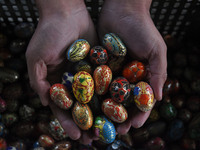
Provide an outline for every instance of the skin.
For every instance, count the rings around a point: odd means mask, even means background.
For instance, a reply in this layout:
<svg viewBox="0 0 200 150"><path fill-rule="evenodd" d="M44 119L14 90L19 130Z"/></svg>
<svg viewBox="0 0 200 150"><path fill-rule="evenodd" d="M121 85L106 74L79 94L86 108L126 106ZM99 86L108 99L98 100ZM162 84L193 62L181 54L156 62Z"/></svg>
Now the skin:
<svg viewBox="0 0 200 150"><path fill-rule="evenodd" d="M66 50L75 40L80 39L85 39L89 42L91 46L97 45L97 35L93 23L87 10L83 0L60 0L60 4L55 0L37 0L36 3L39 9L40 19L35 32L28 46L26 54L30 84L40 97L42 104L45 106L49 105L52 111L57 118L68 135L74 140L80 139L80 140L84 139L82 143L89 143L92 141L92 137L89 133L81 131L76 125L73 120L70 112L61 110L61 109L54 105L50 99L49 88L55 83L61 83L61 79L62 75L65 71L70 71L71 63L67 61L66 56Z"/></svg>
<svg viewBox="0 0 200 150"><path fill-rule="evenodd" d="M35 0L39 11L40 17L39 23L27 49L26 56L31 87L39 94L42 104L45 106L49 105L53 113L58 119L68 135L74 140L78 140L84 144L88 144L97 139L90 131L81 131L74 122L70 112L64 111L54 105L50 99L49 90L52 84L57 83L61 83L61 79L63 72L70 70L72 64L66 60L66 49L76 40L81 38L87 40L90 44L92 46L98 45L97 39L97 34L92 21L88 13L83 0L59 0L59 4L57 0ZM133 59L144 60L148 62L148 77L155 94L155 98L158 100L162 100L162 88L167 76L166 71L167 66L166 55L166 46L162 38L150 18L149 9L151 2L150 0L105 0L99 19L98 30L99 39L101 40L104 34L112 32L117 34L123 40L129 51L129 52ZM121 134L127 133L131 126L137 128L143 125L150 113L150 111L145 113L140 112L136 109L131 109L129 119L124 123L117 126L117 132Z"/></svg>
<svg viewBox="0 0 200 150"><path fill-rule="evenodd" d="M162 89L167 77L167 49L164 41L162 37L154 25L149 12L151 0L139 0L141 1L133 0L106 0L104 4L100 15L98 27L98 31L100 39L107 33L114 33L118 35L122 40L125 44L127 48L129 53L133 60L137 60L146 61L148 65L147 67L148 73L148 78L149 82L153 89L155 96L155 100L162 100ZM141 112L134 108L130 108L129 114L131 114L126 122L117 126L117 130L119 134L124 134L129 131L131 126L138 128L142 126L149 116L151 111L145 112Z"/></svg>

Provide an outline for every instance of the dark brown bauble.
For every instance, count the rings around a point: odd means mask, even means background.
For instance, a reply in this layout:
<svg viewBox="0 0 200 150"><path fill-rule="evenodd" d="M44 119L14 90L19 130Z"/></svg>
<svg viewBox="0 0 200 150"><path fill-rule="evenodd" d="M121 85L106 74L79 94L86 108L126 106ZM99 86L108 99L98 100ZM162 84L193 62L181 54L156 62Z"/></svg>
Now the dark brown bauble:
<svg viewBox="0 0 200 150"><path fill-rule="evenodd" d="M192 113L187 109L183 108L179 110L178 113L177 117L183 121L184 123L185 121L185 123L190 121L192 117Z"/></svg>
<svg viewBox="0 0 200 150"><path fill-rule="evenodd" d="M12 41L11 42L9 46L9 49L12 55L16 55L24 53L27 47L27 42L24 40L20 39L16 39Z"/></svg>
<svg viewBox="0 0 200 150"><path fill-rule="evenodd" d="M11 100L9 99L15 99L15 100L19 99L22 95L23 93L22 84L21 83L14 83L7 85L3 90L3 94L2 92L3 97L7 100L7 99Z"/></svg>
<svg viewBox="0 0 200 150"><path fill-rule="evenodd" d="M172 101L171 102L175 108L176 107L177 109L182 108L183 108L186 102L186 97L183 95L177 95L173 97L172 96Z"/></svg>
<svg viewBox="0 0 200 150"><path fill-rule="evenodd" d="M186 103L187 108L191 111L194 112L198 112L200 109L200 97L198 96L193 96L189 97L189 98Z"/></svg>
<svg viewBox="0 0 200 150"><path fill-rule="evenodd" d="M15 35L20 38L26 38L26 39L31 37L35 30L35 28L34 24L30 23L27 23L23 22L15 26L14 31Z"/></svg>

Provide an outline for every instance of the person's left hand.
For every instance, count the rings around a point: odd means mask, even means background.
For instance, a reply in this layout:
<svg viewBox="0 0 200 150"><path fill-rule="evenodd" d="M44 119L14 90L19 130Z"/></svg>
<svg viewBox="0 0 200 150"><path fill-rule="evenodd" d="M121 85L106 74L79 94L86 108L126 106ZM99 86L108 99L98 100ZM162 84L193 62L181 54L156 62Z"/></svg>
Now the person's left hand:
<svg viewBox="0 0 200 150"><path fill-rule="evenodd" d="M99 36L102 42L103 36L108 33L113 33L117 34L124 43L127 48L128 52L131 56L133 60L143 60L148 62L148 76L151 87L152 86L156 100L162 100L162 89L164 84L167 77L167 64L166 51L167 49L163 39L153 23L149 11L151 0L143 0L139 1L135 0L130 1L128 0L106 0L102 8L101 12L98 26ZM132 107L130 112L129 110L129 117L127 121L117 126L117 133L124 134L128 132L131 126L138 128L142 126L149 116L151 111L146 112L142 112Z"/></svg>

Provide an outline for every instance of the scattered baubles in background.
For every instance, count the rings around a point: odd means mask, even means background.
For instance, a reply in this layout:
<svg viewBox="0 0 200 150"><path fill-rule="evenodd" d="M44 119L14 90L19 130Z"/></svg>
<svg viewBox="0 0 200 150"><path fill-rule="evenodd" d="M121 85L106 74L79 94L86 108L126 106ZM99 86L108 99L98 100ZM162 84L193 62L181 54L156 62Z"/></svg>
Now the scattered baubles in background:
<svg viewBox="0 0 200 150"><path fill-rule="evenodd" d="M93 96L87 104L92 109L89 111L94 112L93 125L97 134L101 131L104 135L99 141L95 141L90 145L85 146L76 141L71 140L60 125L59 121L54 117L50 109L41 105L40 100L36 93L30 87L27 73L25 55L26 47L34 30L33 25L28 23L24 23L18 25L14 30L8 33L4 32L0 33L0 110L1 114L0 123L0 149L19 149L23 150L28 149L51 149L55 150L62 149L76 149L80 150L87 149L133 149L137 150L142 149L152 149L156 150L169 149L184 150L191 149L200 149L200 98L199 94L200 80L199 60L200 48L190 42L180 42L169 35L164 37L168 47L168 78L165 84L163 91L164 96L162 101L156 102L147 121L141 128L137 129L132 128L126 135L115 135L115 130L107 130L101 127L103 123L113 129L115 125L114 120L118 122L122 122L127 119L126 115L121 119L112 116L113 108L103 108L105 116L102 116L102 109L100 106L104 107L105 103L116 103L120 110L125 112L123 108L127 108L127 115L129 111L130 105L134 104L132 95L134 91L132 85L139 81L131 81L124 74L130 75L125 66L130 63L121 55L128 52L124 52L124 47L121 48L122 52L117 52L111 55L112 49L106 55L105 48L106 44L99 48L95 48L94 52L89 51L85 59L75 63L75 71L71 74L63 75L63 80L62 84L66 84L68 92L72 94L72 77L77 72L84 71L89 73L94 80L94 92ZM119 74L127 79L130 84L131 89L129 98L120 103L113 101L110 87L102 82L102 80L96 80L92 73L99 67L96 79L103 74L105 75L108 71L100 72L102 65L107 65L112 71L112 77L110 76L107 81L110 85ZM131 72L136 65L138 69L138 76L142 74L144 66L133 61ZM72 107L65 111L69 111L75 107L82 107L86 104L80 104L74 100ZM105 86L105 91L103 88L95 87L96 83ZM106 116L111 116L112 125ZM112 34L107 38L114 38ZM86 127L90 126L91 120ZM103 92L107 91L107 95ZM110 99L106 99L108 95ZM72 95L72 99L76 98ZM168 42L169 40L174 42Z"/></svg>

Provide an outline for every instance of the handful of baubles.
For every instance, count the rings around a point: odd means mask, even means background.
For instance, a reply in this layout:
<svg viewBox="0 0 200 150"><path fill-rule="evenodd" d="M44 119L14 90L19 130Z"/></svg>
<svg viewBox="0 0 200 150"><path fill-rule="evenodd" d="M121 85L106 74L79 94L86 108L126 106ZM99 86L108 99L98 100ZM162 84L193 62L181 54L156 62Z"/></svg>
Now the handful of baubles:
<svg viewBox="0 0 200 150"><path fill-rule="evenodd" d="M145 112L151 110L155 102L153 91L151 87L146 81L146 65L142 62L135 60L129 60L127 53L127 48L120 38L115 33L107 33L103 39L103 46L95 46L91 48L89 43L83 39L78 39L67 49L66 56L68 60L74 63L75 73L67 72L63 72L62 83L57 83L51 86L50 91L50 96L54 103L62 109L67 111L71 111L73 119L79 128L83 130L89 130L91 127L94 131L94 134L98 136L102 142L108 144L113 142L116 136L115 123L122 123L128 119L128 111L125 109L131 105L136 105L138 109Z"/></svg>

